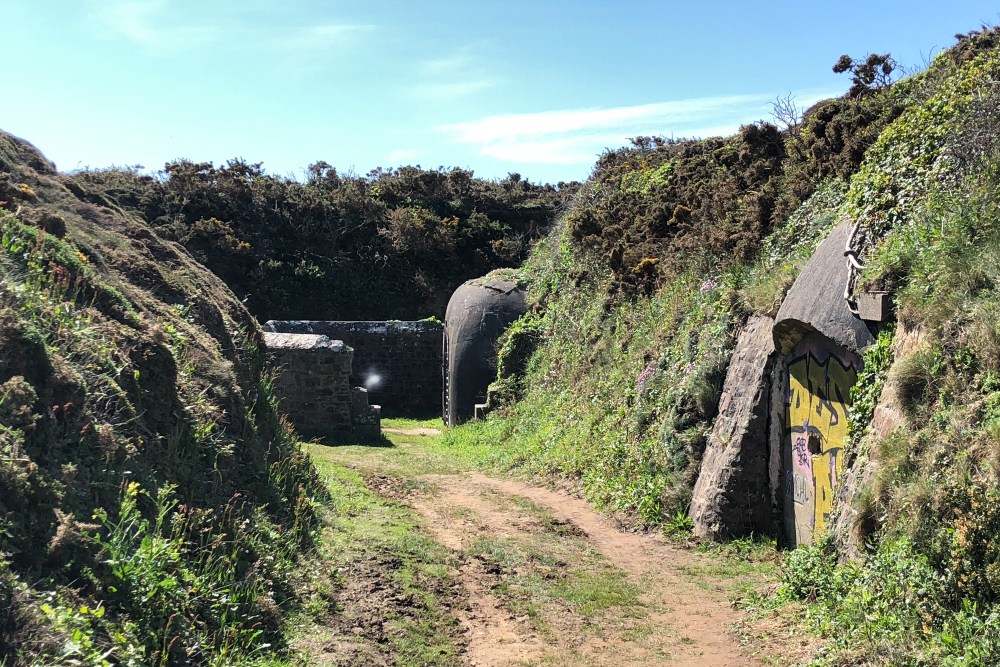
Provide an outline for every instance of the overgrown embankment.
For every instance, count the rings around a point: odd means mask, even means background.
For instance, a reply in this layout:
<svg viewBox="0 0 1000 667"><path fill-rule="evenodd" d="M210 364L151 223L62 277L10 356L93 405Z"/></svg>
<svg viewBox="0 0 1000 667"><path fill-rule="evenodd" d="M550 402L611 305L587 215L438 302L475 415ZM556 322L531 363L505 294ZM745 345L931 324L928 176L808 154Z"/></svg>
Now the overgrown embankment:
<svg viewBox="0 0 1000 667"><path fill-rule="evenodd" d="M255 321L224 284L176 244L161 239L146 223L109 202L101 206L83 197L73 179L59 174L30 144L0 132L0 663L9 665L232 664L282 649L281 611L294 604L287 576L299 550L309 544L315 522L314 502L326 492L278 413L260 351L261 337Z"/></svg>
<svg viewBox="0 0 1000 667"><path fill-rule="evenodd" d="M493 461L501 467L571 478L595 501L631 521L684 530L691 489L715 412L734 337L750 313L773 314L803 261L841 215L860 222L864 258L870 266L858 284L897 292L901 336L894 361L889 329L868 355L850 417L855 438L848 451L860 560L837 567L833 543L797 551L790 559L785 595L814 601L810 614L835 641L821 660L827 664L996 664L1000 647L997 574L1000 563L997 514L1000 439L996 439L997 348L997 179L996 84L1000 70L999 31L985 30L961 38L924 71L890 85L892 62L880 57L839 63L855 77L849 96L819 104L782 132L761 122L725 139L674 142L645 139L604 156L553 234L540 243L522 270L538 308L512 328L503 350L495 396L509 402L487 420L454 432L451 439L496 443ZM879 405L884 414L894 400L902 406L894 422L881 413L875 429L866 426Z"/></svg>

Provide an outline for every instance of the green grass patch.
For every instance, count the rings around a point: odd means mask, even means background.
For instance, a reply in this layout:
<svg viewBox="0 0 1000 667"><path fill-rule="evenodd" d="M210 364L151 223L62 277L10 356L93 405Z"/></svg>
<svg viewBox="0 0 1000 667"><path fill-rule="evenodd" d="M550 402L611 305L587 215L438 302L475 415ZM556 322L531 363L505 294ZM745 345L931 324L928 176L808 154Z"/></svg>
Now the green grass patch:
<svg viewBox="0 0 1000 667"><path fill-rule="evenodd" d="M415 512L403 503L380 496L367 487L363 473L340 464L347 449L313 445L307 446L322 474L326 477L332 500L323 513L323 525L319 539L319 562L310 565L302 587L307 593L303 613L293 634L305 665L307 652L317 650L308 639L312 635L324 636L327 643L344 643L347 655L356 660L336 664L369 664L377 655L397 665L458 665L462 631L451 612L456 593L449 570L455 565L453 554L428 536Z"/></svg>

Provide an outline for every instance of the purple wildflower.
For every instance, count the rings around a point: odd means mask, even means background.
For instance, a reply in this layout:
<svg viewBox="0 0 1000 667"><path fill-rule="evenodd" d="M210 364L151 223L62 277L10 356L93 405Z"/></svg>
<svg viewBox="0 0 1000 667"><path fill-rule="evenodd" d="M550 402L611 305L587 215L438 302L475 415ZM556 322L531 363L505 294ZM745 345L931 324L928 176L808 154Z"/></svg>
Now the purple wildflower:
<svg viewBox="0 0 1000 667"><path fill-rule="evenodd" d="M645 384L655 372L657 366L653 363L649 363L637 377L636 382L636 394L642 394Z"/></svg>

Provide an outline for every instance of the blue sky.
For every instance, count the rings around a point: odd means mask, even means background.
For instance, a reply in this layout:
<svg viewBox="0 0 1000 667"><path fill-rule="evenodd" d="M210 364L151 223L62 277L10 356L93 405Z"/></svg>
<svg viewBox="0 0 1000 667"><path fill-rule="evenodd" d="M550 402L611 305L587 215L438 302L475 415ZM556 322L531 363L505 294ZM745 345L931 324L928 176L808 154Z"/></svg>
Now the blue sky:
<svg viewBox="0 0 1000 667"><path fill-rule="evenodd" d="M33 142L63 170L139 164L154 170L176 157L219 164L235 156L261 163L269 173L301 177L308 165L322 159L342 171L362 174L377 166L466 167L487 178L501 178L514 171L537 183L586 178L602 149L624 145L630 136L658 134L677 137L728 134L742 123L769 117L772 100L791 93L801 106L846 91L849 79L830 70L839 55L889 51L903 64L917 67L954 42L953 35L1000 21L996 4L971 0L854 1L584 0L350 1L324 0L1 0L4 100L0 108L0 128Z"/></svg>

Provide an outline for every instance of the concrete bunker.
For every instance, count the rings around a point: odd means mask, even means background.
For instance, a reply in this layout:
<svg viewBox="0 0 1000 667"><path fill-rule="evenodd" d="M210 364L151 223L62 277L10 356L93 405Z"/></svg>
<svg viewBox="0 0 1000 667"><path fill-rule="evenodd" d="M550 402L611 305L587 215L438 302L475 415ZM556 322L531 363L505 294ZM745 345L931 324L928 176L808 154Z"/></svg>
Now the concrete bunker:
<svg viewBox="0 0 1000 667"><path fill-rule="evenodd" d="M433 320L411 321L268 321L264 326L269 360L278 370L275 386L283 409L303 435L324 436L350 429L357 431L379 421L382 409L393 415L429 415L441 410L446 425L457 425L474 417L477 404L486 400L486 390L496 375L497 341L508 325L527 311L525 291L517 282L495 274L465 283L454 292L448 306L445 325Z"/></svg>
<svg viewBox="0 0 1000 667"><path fill-rule="evenodd" d="M849 430L847 416L850 392L861 369L861 358L820 334L814 332L805 335L784 360L784 391L781 445L781 457L784 480L781 484L783 530L789 541L795 544L810 544L823 533L830 520L835 492L844 467L844 450Z"/></svg>
<svg viewBox="0 0 1000 667"><path fill-rule="evenodd" d="M527 312L526 291L514 280L489 275L483 278L466 282L455 291L447 306L443 341L444 381L442 396L443 419L448 426L457 426L475 417L477 405L485 403L487 389L496 376L497 341L509 325Z"/></svg>
<svg viewBox="0 0 1000 667"><path fill-rule="evenodd" d="M823 533L830 519L836 488L844 466L844 451L849 429L847 412L850 406L850 392L862 367L861 353L876 341L869 324L852 312L853 304L846 299L843 285L853 277L845 261L852 235L852 221L844 219L819 246L786 296L776 317L773 334L778 356L772 375L772 421L770 437L773 455L780 461L779 477L771 480L776 502L781 511L784 537L792 544L810 544Z"/></svg>
<svg viewBox="0 0 1000 667"><path fill-rule="evenodd" d="M792 545L812 543L828 526L838 484L844 471L850 392L862 367L861 353L875 341L870 324L856 315L843 286L853 278L844 254L850 254L851 222L845 219L821 242L785 298L775 318L752 318L738 339L720 403L719 415L709 438L690 508L696 536L720 540L757 533L781 534Z"/></svg>

